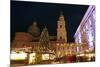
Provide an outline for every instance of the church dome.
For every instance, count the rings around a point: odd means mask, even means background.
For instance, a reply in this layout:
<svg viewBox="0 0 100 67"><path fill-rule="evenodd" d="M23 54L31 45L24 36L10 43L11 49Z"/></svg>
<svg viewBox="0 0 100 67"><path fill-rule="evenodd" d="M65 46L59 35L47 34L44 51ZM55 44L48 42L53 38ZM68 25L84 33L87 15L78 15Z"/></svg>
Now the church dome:
<svg viewBox="0 0 100 67"><path fill-rule="evenodd" d="M36 22L32 22L34 23L29 27L28 32L34 36L32 37L39 37L40 35L40 29L38 27Z"/></svg>

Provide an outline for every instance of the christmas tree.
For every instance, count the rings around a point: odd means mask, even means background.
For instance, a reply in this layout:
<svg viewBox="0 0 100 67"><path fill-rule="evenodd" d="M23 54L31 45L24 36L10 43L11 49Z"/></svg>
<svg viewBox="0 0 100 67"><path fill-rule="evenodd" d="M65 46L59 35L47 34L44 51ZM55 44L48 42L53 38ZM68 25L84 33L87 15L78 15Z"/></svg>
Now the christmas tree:
<svg viewBox="0 0 100 67"><path fill-rule="evenodd" d="M44 53L48 51L49 53L48 49L49 51L49 36L47 28L45 27L42 32L40 37L39 44L39 45L36 51L36 63L38 63L42 62L42 53Z"/></svg>
<svg viewBox="0 0 100 67"><path fill-rule="evenodd" d="M42 32L40 38L39 42L40 46L42 49L42 50L46 51L45 50L47 51L49 48L49 36L47 28L45 27Z"/></svg>

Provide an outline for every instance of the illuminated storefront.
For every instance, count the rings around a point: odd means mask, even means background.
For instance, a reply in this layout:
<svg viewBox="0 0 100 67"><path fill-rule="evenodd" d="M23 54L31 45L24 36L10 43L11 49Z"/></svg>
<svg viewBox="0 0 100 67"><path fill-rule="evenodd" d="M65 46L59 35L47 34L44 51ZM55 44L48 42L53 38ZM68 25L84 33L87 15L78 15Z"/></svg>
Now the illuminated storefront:
<svg viewBox="0 0 100 67"><path fill-rule="evenodd" d="M36 53L30 53L29 56L29 64L34 64L36 61Z"/></svg>
<svg viewBox="0 0 100 67"><path fill-rule="evenodd" d="M23 60L27 59L27 53L21 51L21 52L18 53L14 52L11 53L11 60Z"/></svg>

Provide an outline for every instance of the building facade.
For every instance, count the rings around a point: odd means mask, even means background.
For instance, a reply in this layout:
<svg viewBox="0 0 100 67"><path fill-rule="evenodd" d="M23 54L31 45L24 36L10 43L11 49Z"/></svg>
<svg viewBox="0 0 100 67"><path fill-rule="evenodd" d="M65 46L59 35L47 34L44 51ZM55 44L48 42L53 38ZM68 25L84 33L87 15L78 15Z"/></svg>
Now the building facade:
<svg viewBox="0 0 100 67"><path fill-rule="evenodd" d="M75 40L75 43L78 44L77 51L80 52L86 52L84 51L94 52L95 50L95 29L96 15L95 17L96 11L95 10L95 6L91 5L92 6L89 6L81 22L80 23L80 24L74 36Z"/></svg>

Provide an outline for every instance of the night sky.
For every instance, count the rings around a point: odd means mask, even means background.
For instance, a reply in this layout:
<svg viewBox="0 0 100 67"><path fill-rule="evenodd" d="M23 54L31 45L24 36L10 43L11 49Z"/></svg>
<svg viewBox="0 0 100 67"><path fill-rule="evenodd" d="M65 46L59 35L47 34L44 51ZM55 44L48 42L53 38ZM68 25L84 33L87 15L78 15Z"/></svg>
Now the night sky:
<svg viewBox="0 0 100 67"><path fill-rule="evenodd" d="M16 1L11 1L11 41L14 37L15 32L27 32L28 28L33 22L34 21L36 21L38 25L38 26L42 32L42 30L46 25L47 29L48 27L49 35L55 35L56 37L57 32L56 27L57 29L57 21L59 17L61 11L62 11L65 18L66 24L66 28L68 35L67 34L68 39L68 42L74 42L74 37L73 37L80 23L80 22L82 19L88 7L88 5L79 5L63 4L48 3L32 2Z"/></svg>

